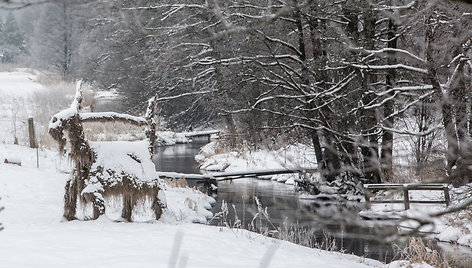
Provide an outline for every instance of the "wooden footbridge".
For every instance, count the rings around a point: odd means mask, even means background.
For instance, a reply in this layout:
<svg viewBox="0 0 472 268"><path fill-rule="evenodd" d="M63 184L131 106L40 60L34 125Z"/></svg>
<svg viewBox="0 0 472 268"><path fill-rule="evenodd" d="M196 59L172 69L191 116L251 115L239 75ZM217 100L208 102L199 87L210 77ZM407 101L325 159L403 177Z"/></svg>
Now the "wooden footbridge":
<svg viewBox="0 0 472 268"><path fill-rule="evenodd" d="M208 130L206 131L202 131L186 132L182 133L185 137L192 140L193 141L207 141L209 142L212 135L218 135L220 134L220 130Z"/></svg>
<svg viewBox="0 0 472 268"><path fill-rule="evenodd" d="M448 207L450 203L449 186L446 184L437 184L433 183L425 184L421 183L419 184L365 184L364 187L366 190L374 192L383 190L384 191L393 191L400 192L404 195L402 200L392 199L378 199L372 200L371 197L372 194L368 191L365 195L366 205L367 209L371 209L371 203L388 203L392 204L399 203L404 205L404 209L407 210L409 209L411 203L422 204L444 204ZM411 200L410 198L409 191L442 191L444 194L444 200Z"/></svg>

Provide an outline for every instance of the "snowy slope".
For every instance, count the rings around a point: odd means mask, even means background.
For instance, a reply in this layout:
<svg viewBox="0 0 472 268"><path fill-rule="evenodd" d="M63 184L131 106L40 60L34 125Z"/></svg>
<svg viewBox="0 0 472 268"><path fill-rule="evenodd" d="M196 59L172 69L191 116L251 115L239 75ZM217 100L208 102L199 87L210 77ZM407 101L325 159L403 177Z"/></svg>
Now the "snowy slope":
<svg viewBox="0 0 472 268"><path fill-rule="evenodd" d="M31 96L33 93L44 89L42 85L36 82L38 74L34 72L29 72L18 71L14 72L0 72L0 94L4 97L8 96L11 98L21 98L25 99Z"/></svg>
<svg viewBox="0 0 472 268"><path fill-rule="evenodd" d="M25 140L26 134L26 123L27 118L33 115L33 109L30 103L34 93L45 89L42 85L36 82L37 76L34 72L24 72L18 71L16 72L0 72L0 142L5 143L13 143L15 135L21 141Z"/></svg>
<svg viewBox="0 0 472 268"><path fill-rule="evenodd" d="M195 156L195 160L200 163L200 169L207 171L220 171L231 172L266 169L279 169L302 168L306 168L315 169L317 166L315 162L314 150L310 147L302 144L290 145L277 151L263 150L240 152L232 152L217 154L215 152L217 144L212 142L202 147L200 154Z"/></svg>

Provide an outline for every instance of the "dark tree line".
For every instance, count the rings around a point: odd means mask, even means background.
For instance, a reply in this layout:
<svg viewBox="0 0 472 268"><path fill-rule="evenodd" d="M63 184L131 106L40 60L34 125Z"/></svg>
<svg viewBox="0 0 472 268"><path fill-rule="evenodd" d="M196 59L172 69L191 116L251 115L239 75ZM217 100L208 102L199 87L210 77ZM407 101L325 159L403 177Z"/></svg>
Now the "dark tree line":
<svg viewBox="0 0 472 268"><path fill-rule="evenodd" d="M25 36L24 32L20 29L18 23L16 19L12 13L8 13L6 18L3 22L0 18L0 57L2 63L12 63L17 61L21 56L25 56L27 53L25 40Z"/></svg>
<svg viewBox="0 0 472 268"><path fill-rule="evenodd" d="M471 11L462 5L451 1L358 0L353 1L297 0L270 0L222 1L218 0L166 1L141 0L76 3L53 3L43 6L44 10L55 8L62 11L55 15L61 22L56 23L58 41L46 47L58 46L56 69L68 76L84 77L104 88L119 88L127 97L127 110L132 111L156 93L159 97L162 115L171 126L183 128L218 121L222 122L231 134L239 133L250 144L259 144L266 139L274 143L293 139L310 140L316 153L316 158L324 179L333 180L341 174L367 182L379 182L393 179L394 172L396 136L408 136L412 141L417 174L423 173L433 161L438 171L434 178L444 178L459 183L467 181L470 176L471 100L471 72L470 49L472 41ZM446 159L445 164L435 159ZM41 27L37 26L37 33L41 33Z"/></svg>

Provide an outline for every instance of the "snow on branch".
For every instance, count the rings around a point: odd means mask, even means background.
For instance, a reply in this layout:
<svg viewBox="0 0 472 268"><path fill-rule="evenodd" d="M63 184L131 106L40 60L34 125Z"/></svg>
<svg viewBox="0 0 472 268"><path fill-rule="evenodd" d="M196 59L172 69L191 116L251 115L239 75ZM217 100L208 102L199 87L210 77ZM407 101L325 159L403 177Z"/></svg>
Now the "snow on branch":
<svg viewBox="0 0 472 268"><path fill-rule="evenodd" d="M382 70L401 69L408 70L422 73L427 74L428 74L428 70L421 68L411 66L403 64L383 65L371 65L353 64L349 64L352 66L360 69L373 70Z"/></svg>
<svg viewBox="0 0 472 268"><path fill-rule="evenodd" d="M176 99L183 97L191 96L196 95L208 94L209 93L217 92L219 90L213 89L215 90L210 90L194 92L190 92L184 93L177 95L166 97L162 97L157 100L159 101L166 101Z"/></svg>
<svg viewBox="0 0 472 268"><path fill-rule="evenodd" d="M401 54L407 56L412 59L413 59L422 63L426 63L426 60L408 51L403 49L393 48L385 48L377 50L368 50L363 48L359 48L351 47L352 50L361 51L372 54L394 54L392 53Z"/></svg>
<svg viewBox="0 0 472 268"><path fill-rule="evenodd" d="M417 136L426 136L436 131L437 130L442 128L442 124L440 123L433 127L424 131L420 132L416 132L405 130L399 130L391 128L381 126L382 129L393 133L406 135Z"/></svg>
<svg viewBox="0 0 472 268"><path fill-rule="evenodd" d="M414 7L417 1L411 1L411 2L404 5L398 6L396 6L382 5L376 8L374 8L374 10L383 11L391 11L396 10L409 9Z"/></svg>

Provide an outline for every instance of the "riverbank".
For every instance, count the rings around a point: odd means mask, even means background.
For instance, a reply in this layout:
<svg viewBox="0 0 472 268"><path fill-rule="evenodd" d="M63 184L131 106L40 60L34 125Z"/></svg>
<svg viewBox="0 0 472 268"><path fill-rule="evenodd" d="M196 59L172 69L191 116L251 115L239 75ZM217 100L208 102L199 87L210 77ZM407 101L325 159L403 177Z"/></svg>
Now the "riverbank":
<svg viewBox="0 0 472 268"><path fill-rule="evenodd" d="M244 150L239 152L233 151L221 150L217 142L211 142L201 148L200 153L194 157L199 164L199 168L204 172L233 172L257 170L278 169L316 169L315 157L314 150L309 146L300 143L292 145L276 150L264 150L262 149L254 151L250 150ZM298 175L294 174L284 174L267 177L273 180L288 184L294 184Z"/></svg>
<svg viewBox="0 0 472 268"><path fill-rule="evenodd" d="M0 267L82 267L86 265L96 267L195 267L330 267L384 267L380 262L354 256L303 247L287 242L268 238L249 231L187 223L177 217L172 220L163 216L161 220L148 223L118 223L103 217L96 221L79 221L63 222L62 217L63 192L67 175L55 171L53 167L44 166L40 169L35 168L28 160L21 166L0 163L0 194L2 198L0 204L6 208L0 214L0 220L5 228L0 234L0 252L2 252ZM28 154L29 149L25 148L23 155ZM21 146L17 146L16 151L22 151Z"/></svg>

